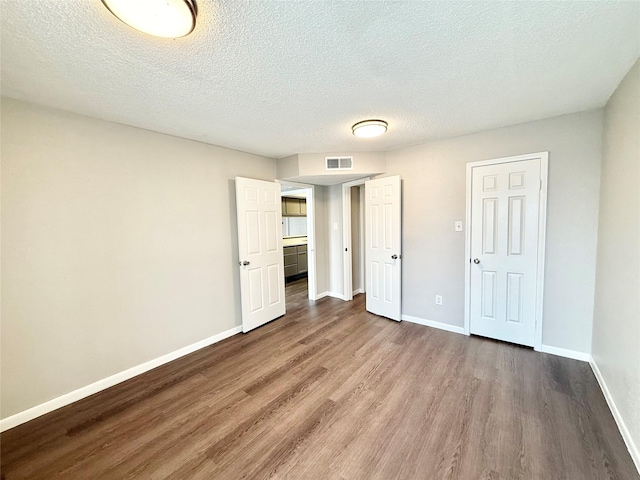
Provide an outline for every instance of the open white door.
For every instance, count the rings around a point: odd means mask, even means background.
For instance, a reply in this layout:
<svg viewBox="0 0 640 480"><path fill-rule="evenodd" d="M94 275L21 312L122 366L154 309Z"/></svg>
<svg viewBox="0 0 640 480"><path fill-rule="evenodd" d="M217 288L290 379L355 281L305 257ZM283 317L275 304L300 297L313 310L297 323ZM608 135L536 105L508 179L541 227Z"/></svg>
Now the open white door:
<svg viewBox="0 0 640 480"><path fill-rule="evenodd" d="M369 312L398 321L401 321L401 181L399 176L392 176L379 179L370 180L365 183L366 233L366 308Z"/></svg>
<svg viewBox="0 0 640 480"><path fill-rule="evenodd" d="M272 320L286 313L284 286L284 263L282 246L281 207L280 184L241 177L236 177L236 191L238 236L243 332L247 332Z"/></svg>
<svg viewBox="0 0 640 480"><path fill-rule="evenodd" d="M541 325L541 286L544 255L544 232L546 199L544 186L547 157L545 153L495 160L500 163L482 162L478 165L472 165L469 171L471 192L470 213L469 283L468 288L470 333L528 346L534 346L536 342L536 327Z"/></svg>

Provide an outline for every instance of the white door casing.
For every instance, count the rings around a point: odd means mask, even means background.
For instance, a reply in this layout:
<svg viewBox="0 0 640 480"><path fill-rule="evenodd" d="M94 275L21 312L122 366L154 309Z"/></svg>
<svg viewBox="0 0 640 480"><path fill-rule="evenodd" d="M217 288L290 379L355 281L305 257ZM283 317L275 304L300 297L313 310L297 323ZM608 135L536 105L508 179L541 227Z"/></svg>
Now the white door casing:
<svg viewBox="0 0 640 480"><path fill-rule="evenodd" d="M540 153L484 162L477 162L468 166L468 194L467 283L465 326L466 332L510 342L539 348L541 343L542 297L542 286L544 262L544 237L546 218L546 188L548 153Z"/></svg>
<svg viewBox="0 0 640 480"><path fill-rule="evenodd" d="M282 222L280 185L276 183L240 177L235 177L236 189L239 259L242 313L242 328L245 333L285 314L286 310L284 287L284 264L282 242Z"/></svg>
<svg viewBox="0 0 640 480"><path fill-rule="evenodd" d="M366 308L369 312L398 321L401 320L401 195L401 180L399 175L366 181L365 187L366 269Z"/></svg>

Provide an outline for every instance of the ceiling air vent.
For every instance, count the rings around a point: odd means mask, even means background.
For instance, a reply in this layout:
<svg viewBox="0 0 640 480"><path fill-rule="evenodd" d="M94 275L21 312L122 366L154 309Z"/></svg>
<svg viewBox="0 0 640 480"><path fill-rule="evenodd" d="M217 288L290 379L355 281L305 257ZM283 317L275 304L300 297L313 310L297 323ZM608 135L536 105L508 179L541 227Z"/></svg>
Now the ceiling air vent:
<svg viewBox="0 0 640 480"><path fill-rule="evenodd" d="M353 170L353 157L325 157L326 165L326 170Z"/></svg>

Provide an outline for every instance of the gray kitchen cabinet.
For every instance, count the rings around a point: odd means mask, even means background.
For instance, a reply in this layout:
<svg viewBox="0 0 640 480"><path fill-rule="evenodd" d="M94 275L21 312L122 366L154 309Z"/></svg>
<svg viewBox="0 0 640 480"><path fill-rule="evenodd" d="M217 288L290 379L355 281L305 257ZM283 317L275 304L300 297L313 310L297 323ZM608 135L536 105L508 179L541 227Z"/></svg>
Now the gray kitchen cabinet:
<svg viewBox="0 0 640 480"><path fill-rule="evenodd" d="M285 277L296 275L302 273L306 273L308 269L307 250L307 245L300 245L296 246L288 246L283 248L284 258L284 271Z"/></svg>
<svg viewBox="0 0 640 480"><path fill-rule="evenodd" d="M297 198L291 197L282 197L282 216L306 216L306 199Z"/></svg>
<svg viewBox="0 0 640 480"><path fill-rule="evenodd" d="M298 253L298 273L303 273L307 272L307 252L302 252Z"/></svg>
<svg viewBox="0 0 640 480"><path fill-rule="evenodd" d="M300 203L300 199L296 198L285 197L285 207L286 215L291 216L300 216L301 212Z"/></svg>

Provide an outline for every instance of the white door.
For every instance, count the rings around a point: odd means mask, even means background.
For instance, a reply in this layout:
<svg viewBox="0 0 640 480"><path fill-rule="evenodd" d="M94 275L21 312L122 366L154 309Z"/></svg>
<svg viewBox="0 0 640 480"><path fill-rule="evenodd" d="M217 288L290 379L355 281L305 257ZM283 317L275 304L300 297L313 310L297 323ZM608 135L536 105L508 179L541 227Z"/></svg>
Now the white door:
<svg viewBox="0 0 640 480"><path fill-rule="evenodd" d="M286 313L284 289L284 264L282 244L281 205L280 184L241 177L236 177L236 191L238 236L242 313L242 326L245 333Z"/></svg>
<svg viewBox="0 0 640 480"><path fill-rule="evenodd" d="M471 256L469 293L470 333L528 346L534 346L536 327L537 276L539 249L539 227L541 184L541 158L474 167L471 172Z"/></svg>
<svg viewBox="0 0 640 480"><path fill-rule="evenodd" d="M366 268L366 308L369 312L398 321L401 321L401 181L399 176L392 176L365 182L366 236L366 250L365 254Z"/></svg>

